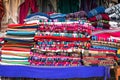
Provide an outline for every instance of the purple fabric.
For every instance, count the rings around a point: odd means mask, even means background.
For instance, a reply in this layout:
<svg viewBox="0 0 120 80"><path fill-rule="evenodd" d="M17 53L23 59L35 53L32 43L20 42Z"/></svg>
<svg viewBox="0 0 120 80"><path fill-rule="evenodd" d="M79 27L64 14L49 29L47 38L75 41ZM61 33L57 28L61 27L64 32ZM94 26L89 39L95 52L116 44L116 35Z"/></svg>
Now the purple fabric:
<svg viewBox="0 0 120 80"><path fill-rule="evenodd" d="M23 2L20 6L19 19L19 23L24 23L24 21L23 21L26 17L30 8L32 11L32 13L38 12L37 1L38 0L25 0L25 2Z"/></svg>

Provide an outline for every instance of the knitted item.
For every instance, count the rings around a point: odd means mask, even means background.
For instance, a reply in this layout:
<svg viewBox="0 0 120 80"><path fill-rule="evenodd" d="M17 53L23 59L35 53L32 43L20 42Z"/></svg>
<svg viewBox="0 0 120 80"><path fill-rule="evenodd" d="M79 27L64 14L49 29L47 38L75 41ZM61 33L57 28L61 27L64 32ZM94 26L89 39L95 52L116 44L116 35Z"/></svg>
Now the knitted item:
<svg viewBox="0 0 120 80"><path fill-rule="evenodd" d="M110 14L114 13L118 11L119 11L120 7L120 4L116 4L118 5L115 5L109 8L105 9L105 13Z"/></svg>
<svg viewBox="0 0 120 80"><path fill-rule="evenodd" d="M95 16L88 19L88 20L92 22L101 20L105 20L109 21L110 19L108 15L109 14L99 14Z"/></svg>
<svg viewBox="0 0 120 80"><path fill-rule="evenodd" d="M88 14L87 17L90 18L97 15L105 12L105 8L102 6L100 6L96 8L91 10Z"/></svg>

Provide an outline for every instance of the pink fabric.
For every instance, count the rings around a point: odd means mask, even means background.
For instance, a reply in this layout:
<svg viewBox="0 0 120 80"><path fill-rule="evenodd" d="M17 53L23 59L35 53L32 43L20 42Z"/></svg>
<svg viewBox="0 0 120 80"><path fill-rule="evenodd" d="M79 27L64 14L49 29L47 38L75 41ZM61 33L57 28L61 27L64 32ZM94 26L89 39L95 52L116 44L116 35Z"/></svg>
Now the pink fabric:
<svg viewBox="0 0 120 80"><path fill-rule="evenodd" d="M110 36L116 37L120 37L119 33L120 35L120 32L112 32L108 33L106 32L104 33L94 35L97 36L99 38L106 38L104 39L110 38Z"/></svg>
<svg viewBox="0 0 120 80"><path fill-rule="evenodd" d="M26 17L30 8L32 11L32 13L38 12L37 1L38 0L25 0L24 3L23 2L20 6L19 19L19 23L24 23L24 21L23 21Z"/></svg>

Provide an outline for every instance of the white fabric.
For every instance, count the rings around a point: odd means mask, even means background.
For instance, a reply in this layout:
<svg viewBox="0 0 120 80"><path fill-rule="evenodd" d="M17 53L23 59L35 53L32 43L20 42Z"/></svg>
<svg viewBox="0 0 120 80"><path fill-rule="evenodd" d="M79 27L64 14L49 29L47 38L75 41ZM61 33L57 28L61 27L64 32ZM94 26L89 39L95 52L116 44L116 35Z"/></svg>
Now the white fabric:
<svg viewBox="0 0 120 80"><path fill-rule="evenodd" d="M2 54L1 57L13 58L29 58L27 57L22 57L18 56L8 55Z"/></svg>

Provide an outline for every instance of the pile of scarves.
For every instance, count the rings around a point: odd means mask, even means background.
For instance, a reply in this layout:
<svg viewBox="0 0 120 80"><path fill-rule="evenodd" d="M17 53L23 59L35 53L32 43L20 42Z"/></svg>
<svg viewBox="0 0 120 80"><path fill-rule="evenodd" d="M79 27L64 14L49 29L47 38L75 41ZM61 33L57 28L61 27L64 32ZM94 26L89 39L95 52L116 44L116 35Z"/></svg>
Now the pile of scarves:
<svg viewBox="0 0 120 80"><path fill-rule="evenodd" d="M85 65L98 65L109 66L113 67L111 66L116 66L117 64L118 56L117 58L116 53L120 46L119 38L120 30L118 29L109 29L111 30L106 30L96 31L92 32L91 43L91 48L87 51L84 52L83 55L84 56L83 59Z"/></svg>
<svg viewBox="0 0 120 80"><path fill-rule="evenodd" d="M1 64L14 65L29 65L29 61L27 60L29 60L31 48L33 47L35 43L34 40L34 36L38 27L38 25L36 24L10 24L7 29L6 34L4 37L4 44L2 45L1 52Z"/></svg>
<svg viewBox="0 0 120 80"><path fill-rule="evenodd" d="M90 41L90 36L91 32L90 31L92 26L84 25L76 23L77 24L67 24L63 23L65 24L40 24L37 34L34 38L37 44L36 44L32 50L31 56L30 59L30 63L31 65L48 66L78 66L82 65L81 54L82 49L88 49L90 46L89 39Z"/></svg>
<svg viewBox="0 0 120 80"><path fill-rule="evenodd" d="M118 5L115 5L106 9L105 8L105 13L109 14L110 19L113 20L120 20L120 4L116 4Z"/></svg>
<svg viewBox="0 0 120 80"><path fill-rule="evenodd" d="M106 9L105 8L105 13L107 13L108 14L110 19L109 23L111 28L116 28L120 27L120 21L119 23L120 17L120 4L116 4L118 5L115 5Z"/></svg>
<svg viewBox="0 0 120 80"><path fill-rule="evenodd" d="M110 19L107 13L105 13L105 8L103 6L99 6L101 7L98 7L94 9L93 8L90 12L89 11L87 15L88 19L94 27L104 29L109 29L110 28L109 21Z"/></svg>

